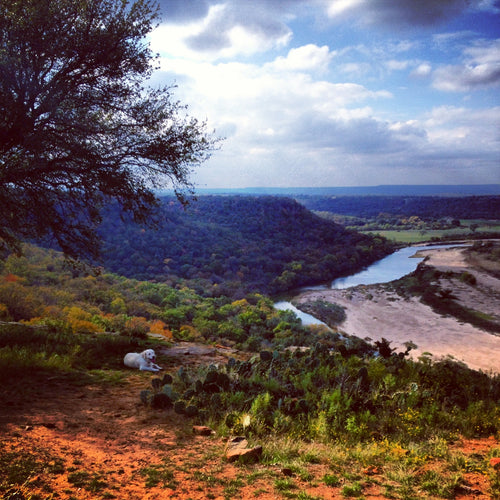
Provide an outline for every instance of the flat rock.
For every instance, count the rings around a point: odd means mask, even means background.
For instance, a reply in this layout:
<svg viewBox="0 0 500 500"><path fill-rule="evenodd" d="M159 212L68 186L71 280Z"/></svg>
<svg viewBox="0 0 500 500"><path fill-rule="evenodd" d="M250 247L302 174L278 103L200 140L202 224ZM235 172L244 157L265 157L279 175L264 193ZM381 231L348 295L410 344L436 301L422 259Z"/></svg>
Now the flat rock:
<svg viewBox="0 0 500 500"><path fill-rule="evenodd" d="M258 460L262 454L262 446L257 446L250 448L248 446L248 442L245 438L241 437L236 437L228 441L226 448L226 459L230 462L236 461L241 457L252 460Z"/></svg>

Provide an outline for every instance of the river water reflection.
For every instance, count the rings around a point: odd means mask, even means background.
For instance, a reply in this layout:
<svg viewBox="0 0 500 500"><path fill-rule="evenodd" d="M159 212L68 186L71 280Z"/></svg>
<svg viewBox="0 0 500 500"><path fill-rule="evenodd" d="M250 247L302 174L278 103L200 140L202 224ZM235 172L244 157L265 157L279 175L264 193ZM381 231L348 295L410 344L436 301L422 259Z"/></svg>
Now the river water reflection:
<svg viewBox="0 0 500 500"><path fill-rule="evenodd" d="M300 291L312 290L343 289L360 285L367 285L385 283L398 279L414 271L423 258L414 255L421 250L425 250L441 248L449 248L468 245L459 244L449 245L415 246L405 247L382 259L374 263L358 273L345 277L334 280L330 285L326 284L302 288ZM318 324L324 324L312 316L302 312L296 308L287 300L280 300L274 304L275 308L281 310L292 310L302 321L303 325Z"/></svg>
<svg viewBox="0 0 500 500"><path fill-rule="evenodd" d="M359 285L365 285L381 283L386 283L400 278L414 271L419 263L423 261L424 257L416 257L416 253L420 250L429 248L430 247L406 247L397 251L374 263L360 272L353 275L336 279L331 283L331 288L336 289L343 289Z"/></svg>

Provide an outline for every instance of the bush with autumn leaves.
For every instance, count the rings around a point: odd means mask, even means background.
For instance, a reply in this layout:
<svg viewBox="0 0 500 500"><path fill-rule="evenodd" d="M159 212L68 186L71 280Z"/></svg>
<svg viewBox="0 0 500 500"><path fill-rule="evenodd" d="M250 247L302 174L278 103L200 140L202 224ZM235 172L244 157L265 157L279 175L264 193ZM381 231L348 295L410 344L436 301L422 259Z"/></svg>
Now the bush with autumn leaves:
<svg viewBox="0 0 500 500"><path fill-rule="evenodd" d="M147 284L123 279L113 275L103 274L92 275L71 267L58 253L26 245L24 257L10 255L0 263L0 322L19 322L31 325L44 325L55 331L82 333L113 332L143 338L149 333L161 335L168 339L172 337L172 332L161 318L161 308L147 299ZM150 285L154 288L161 288L161 285Z"/></svg>
<svg viewBox="0 0 500 500"><path fill-rule="evenodd" d="M19 322L27 325L48 327L52 332L85 333L116 333L138 339L145 339L148 335L157 334L163 339L192 340L221 343L252 351L260 350L262 342L272 341L285 346L311 335L292 312L275 310L271 299L258 293L250 293L236 300L223 294L215 287L204 288L195 281L179 280L167 283L139 281L104 272L91 273L71 267L58 252L27 245L23 257L11 255L0 261L0 322Z"/></svg>

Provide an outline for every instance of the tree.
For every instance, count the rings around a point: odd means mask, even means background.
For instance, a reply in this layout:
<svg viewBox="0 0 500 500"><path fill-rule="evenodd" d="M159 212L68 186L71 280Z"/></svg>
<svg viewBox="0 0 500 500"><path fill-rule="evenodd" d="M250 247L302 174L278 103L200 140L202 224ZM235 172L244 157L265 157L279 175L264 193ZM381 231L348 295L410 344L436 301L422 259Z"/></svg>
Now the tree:
<svg viewBox="0 0 500 500"><path fill-rule="evenodd" d="M185 108L172 98L173 86L155 89L147 86L156 59L145 40L158 18L158 8L154 0L0 0L0 247L20 251L20 240L50 237L70 258L95 257L99 254L98 227L104 205L115 199L124 213L129 213L137 223L154 224L152 216L159 202L154 193L155 189L172 187L182 202L193 192L189 177L194 167L206 160L215 149L218 139L206 131L206 124L186 115Z"/></svg>

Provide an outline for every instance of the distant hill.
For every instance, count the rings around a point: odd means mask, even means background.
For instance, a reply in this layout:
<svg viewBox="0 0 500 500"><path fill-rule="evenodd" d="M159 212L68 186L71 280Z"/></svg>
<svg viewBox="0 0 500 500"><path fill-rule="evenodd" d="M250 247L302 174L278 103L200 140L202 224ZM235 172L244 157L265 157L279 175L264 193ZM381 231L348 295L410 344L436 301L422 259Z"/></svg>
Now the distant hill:
<svg viewBox="0 0 500 500"><path fill-rule="evenodd" d="M338 196L301 195L295 199L310 210L329 213L369 218L383 213L392 215L417 216L426 220L433 220L443 218L470 219L500 219L500 196L466 196L456 197L422 196Z"/></svg>
<svg viewBox="0 0 500 500"><path fill-rule="evenodd" d="M263 196L202 196L184 210L173 196L163 198L159 213L159 227L157 231L145 229L129 221L122 221L116 208L110 208L103 221L101 232L104 242L104 267L125 276L145 280L169 281L180 278L198 282L203 289L227 295L252 291L276 293L307 284L325 282L339 276L358 270L391 252L391 244L382 238L364 235L317 216L295 201L287 198Z"/></svg>
<svg viewBox="0 0 500 500"><path fill-rule="evenodd" d="M303 195L340 196L461 196L484 195L500 195L500 184L479 184L477 185L389 185L367 186L339 187L310 187L288 188L266 187L243 188L227 189L196 189L200 195L212 194L255 195L297 196Z"/></svg>

